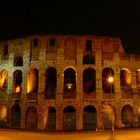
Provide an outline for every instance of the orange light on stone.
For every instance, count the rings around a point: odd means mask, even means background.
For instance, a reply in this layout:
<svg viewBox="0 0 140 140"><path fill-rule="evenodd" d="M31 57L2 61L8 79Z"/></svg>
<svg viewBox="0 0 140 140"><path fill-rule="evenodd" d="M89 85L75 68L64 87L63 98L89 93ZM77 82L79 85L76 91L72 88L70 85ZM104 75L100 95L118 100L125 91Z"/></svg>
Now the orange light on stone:
<svg viewBox="0 0 140 140"><path fill-rule="evenodd" d="M4 86L6 78L7 78L8 74L9 73L5 70L3 71L2 72L0 76L0 88L2 88Z"/></svg>
<svg viewBox="0 0 140 140"><path fill-rule="evenodd" d="M27 85L27 93L31 93L35 88L37 86L36 82L37 84L37 77L34 71L35 70L30 70L30 73L28 74Z"/></svg>
<svg viewBox="0 0 140 140"><path fill-rule="evenodd" d="M67 86L68 89L70 90L72 87L72 83L68 83Z"/></svg>
<svg viewBox="0 0 140 140"><path fill-rule="evenodd" d="M30 91L30 84L28 82L27 87L27 93L31 92Z"/></svg>
<svg viewBox="0 0 140 140"><path fill-rule="evenodd" d="M108 76L108 81L109 83L113 83L114 79L111 75L109 78Z"/></svg>
<svg viewBox="0 0 140 140"><path fill-rule="evenodd" d="M7 108L4 106L3 105L0 109L0 120L5 120L7 115Z"/></svg>
<svg viewBox="0 0 140 140"><path fill-rule="evenodd" d="M20 86L17 86L16 89L16 93L19 93L21 89Z"/></svg>
<svg viewBox="0 0 140 140"><path fill-rule="evenodd" d="M140 107L138 107L138 114L140 117Z"/></svg>

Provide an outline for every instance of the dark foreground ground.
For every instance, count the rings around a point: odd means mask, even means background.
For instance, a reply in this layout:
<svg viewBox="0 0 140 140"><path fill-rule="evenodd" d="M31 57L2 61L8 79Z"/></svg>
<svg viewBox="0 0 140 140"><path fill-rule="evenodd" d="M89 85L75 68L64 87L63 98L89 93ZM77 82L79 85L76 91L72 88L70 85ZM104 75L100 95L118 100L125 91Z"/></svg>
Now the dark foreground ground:
<svg viewBox="0 0 140 140"><path fill-rule="evenodd" d="M118 130L115 131L113 135L110 131L93 132L91 131L86 131L68 132L46 132L32 131L14 130L9 129L3 130L5 129L0 129L0 140L140 140L140 129Z"/></svg>

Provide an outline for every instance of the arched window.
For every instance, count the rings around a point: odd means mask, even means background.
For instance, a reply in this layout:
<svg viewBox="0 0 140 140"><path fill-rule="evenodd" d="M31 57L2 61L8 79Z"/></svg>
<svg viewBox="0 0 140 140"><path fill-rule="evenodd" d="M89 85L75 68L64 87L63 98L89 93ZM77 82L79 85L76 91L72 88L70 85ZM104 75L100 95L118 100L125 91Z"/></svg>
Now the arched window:
<svg viewBox="0 0 140 140"><path fill-rule="evenodd" d="M63 129L69 131L75 130L76 128L76 111L74 107L70 106L66 107L63 111Z"/></svg>
<svg viewBox="0 0 140 140"><path fill-rule="evenodd" d="M21 110L19 105L17 104L16 104L12 107L11 112L11 126L14 127L20 127L21 115Z"/></svg>
<svg viewBox="0 0 140 140"><path fill-rule="evenodd" d="M86 69L85 69L83 73L83 91L86 93L90 93L95 91L96 89L96 73L94 69L90 68Z"/></svg>
<svg viewBox="0 0 140 140"><path fill-rule="evenodd" d="M56 130L56 111L54 107L49 107L48 118L48 130Z"/></svg>
<svg viewBox="0 0 140 140"><path fill-rule="evenodd" d="M104 93L114 93L114 70L113 72L112 68L106 67L108 68L104 68L102 72L102 88Z"/></svg>
<svg viewBox="0 0 140 140"><path fill-rule="evenodd" d="M95 130L96 129L97 121L97 116L96 109L92 106L88 105L90 106L86 106L83 111L83 126L84 130Z"/></svg>
<svg viewBox="0 0 140 140"><path fill-rule="evenodd" d="M46 77L45 93L46 96L44 97L49 98L55 98L57 83L57 72L55 68L51 67L49 67L46 71L45 77Z"/></svg>
<svg viewBox="0 0 140 140"><path fill-rule="evenodd" d="M110 104L104 103L106 104L102 104L102 109L103 115L102 113L103 117L103 125L105 129L113 129L114 126L116 121L116 112L114 107Z"/></svg>
<svg viewBox="0 0 140 140"><path fill-rule="evenodd" d="M64 93L75 92L76 90L76 77L75 70L71 68L67 68L64 72Z"/></svg>
<svg viewBox="0 0 140 140"><path fill-rule="evenodd" d="M37 109L34 107L29 107L26 112L26 114L25 119L26 117L25 122L25 127L28 129L37 129L37 124L38 120Z"/></svg>
<svg viewBox="0 0 140 140"><path fill-rule="evenodd" d="M129 69L125 68L123 68L120 73L120 82L121 86L131 86L131 73Z"/></svg>
<svg viewBox="0 0 140 140"><path fill-rule="evenodd" d="M22 71L18 70L16 70L13 75L13 93L21 93L22 89L21 85L22 83Z"/></svg>
<svg viewBox="0 0 140 140"><path fill-rule="evenodd" d="M134 117L134 113L132 107L129 105L125 105L122 109L121 114L122 122L125 128L126 127L133 127Z"/></svg>
<svg viewBox="0 0 140 140"><path fill-rule="evenodd" d="M34 93L38 92L38 70L36 69L30 69L30 70L28 74L27 88L27 93Z"/></svg>
<svg viewBox="0 0 140 140"><path fill-rule="evenodd" d="M20 56L18 56L14 58L14 66L23 66L23 58Z"/></svg>

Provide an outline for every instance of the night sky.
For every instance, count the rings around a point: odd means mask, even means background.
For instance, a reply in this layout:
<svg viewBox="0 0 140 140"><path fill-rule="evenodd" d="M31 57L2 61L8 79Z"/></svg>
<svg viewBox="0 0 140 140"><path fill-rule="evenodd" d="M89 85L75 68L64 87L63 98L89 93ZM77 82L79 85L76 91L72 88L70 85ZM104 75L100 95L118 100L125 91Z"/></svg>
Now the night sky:
<svg viewBox="0 0 140 140"><path fill-rule="evenodd" d="M10 39L12 38L23 37L27 35L38 34L84 34L93 35L114 36L121 37L125 50L129 53L136 53L140 54L140 0L62 0L3 0L3 2L0 2L0 40Z"/></svg>

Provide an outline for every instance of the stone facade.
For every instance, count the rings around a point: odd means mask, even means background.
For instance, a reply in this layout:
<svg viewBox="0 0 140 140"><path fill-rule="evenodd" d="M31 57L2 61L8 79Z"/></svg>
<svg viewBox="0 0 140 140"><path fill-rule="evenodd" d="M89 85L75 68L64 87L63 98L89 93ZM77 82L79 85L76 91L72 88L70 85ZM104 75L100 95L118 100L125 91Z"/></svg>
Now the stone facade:
<svg viewBox="0 0 140 140"><path fill-rule="evenodd" d="M140 113L140 60L140 56L134 55L126 54L124 50L120 39L115 37L108 37L81 35L42 35L38 36L36 35L18 39L3 41L0 42L0 91L0 126L3 127L32 129L45 130L93 130L110 129L110 125L114 123L116 128L129 127L139 127ZM113 82L109 83L107 80L109 76L113 76Z"/></svg>

